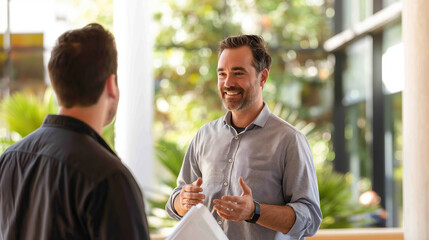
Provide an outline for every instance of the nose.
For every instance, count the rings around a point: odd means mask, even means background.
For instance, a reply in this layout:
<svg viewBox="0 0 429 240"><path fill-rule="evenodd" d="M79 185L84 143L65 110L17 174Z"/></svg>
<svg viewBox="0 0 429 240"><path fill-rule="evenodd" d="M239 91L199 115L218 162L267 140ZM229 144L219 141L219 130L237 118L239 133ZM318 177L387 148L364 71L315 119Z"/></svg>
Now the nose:
<svg viewBox="0 0 429 240"><path fill-rule="evenodd" d="M225 78L224 85L224 86L228 88L229 87L233 86L234 85L233 80L233 79L230 75L229 73Z"/></svg>

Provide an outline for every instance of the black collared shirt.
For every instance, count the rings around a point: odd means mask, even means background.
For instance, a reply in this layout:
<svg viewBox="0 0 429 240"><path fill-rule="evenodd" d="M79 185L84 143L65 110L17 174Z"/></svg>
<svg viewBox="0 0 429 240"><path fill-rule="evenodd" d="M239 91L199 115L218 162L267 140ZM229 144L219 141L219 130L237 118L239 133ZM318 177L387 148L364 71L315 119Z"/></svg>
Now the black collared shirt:
<svg viewBox="0 0 429 240"><path fill-rule="evenodd" d="M23 239L149 239L149 231L145 213L143 197L139 187L132 175L106 143L93 129L83 122L71 117L56 115L48 115L40 128L6 150L0 158L0 240Z"/></svg>

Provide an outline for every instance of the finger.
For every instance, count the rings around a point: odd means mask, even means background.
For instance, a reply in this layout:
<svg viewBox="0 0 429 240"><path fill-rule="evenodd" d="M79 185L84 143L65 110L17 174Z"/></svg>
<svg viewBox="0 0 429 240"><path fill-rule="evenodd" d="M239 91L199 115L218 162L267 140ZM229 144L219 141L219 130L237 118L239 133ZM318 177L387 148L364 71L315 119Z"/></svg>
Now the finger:
<svg viewBox="0 0 429 240"><path fill-rule="evenodd" d="M201 187L195 186L191 184L188 184L184 186L183 187L182 189L187 192L193 192L197 193L199 192L203 192L203 189Z"/></svg>
<svg viewBox="0 0 429 240"><path fill-rule="evenodd" d="M203 203L203 202L202 200L192 199L183 199L182 203L183 201L183 203L193 205L197 205L199 203Z"/></svg>
<svg viewBox="0 0 429 240"><path fill-rule="evenodd" d="M221 199L225 201L240 203L243 202L242 197L240 196L222 196L222 198Z"/></svg>
<svg viewBox="0 0 429 240"><path fill-rule="evenodd" d="M189 204L184 204L183 207L184 209L189 210L194 206L195 206L197 205Z"/></svg>
<svg viewBox="0 0 429 240"><path fill-rule="evenodd" d="M218 212L218 215L224 219L232 221L238 221L236 217L229 215L224 214L220 212Z"/></svg>
<svg viewBox="0 0 429 240"><path fill-rule="evenodd" d="M243 191L242 196L245 195L251 195L252 193L252 192L249 186L246 184L242 178L243 177L239 177L239 183Z"/></svg>
<svg viewBox="0 0 429 240"><path fill-rule="evenodd" d="M186 209L189 210L194 206L196 205L190 204L186 204Z"/></svg>
<svg viewBox="0 0 429 240"><path fill-rule="evenodd" d="M225 201L220 200L216 199L213 202L218 205L225 208L234 209L238 206L237 205L235 202Z"/></svg>
<svg viewBox="0 0 429 240"><path fill-rule="evenodd" d="M189 210L192 206L193 205L186 204L182 204L185 209Z"/></svg>
<svg viewBox="0 0 429 240"><path fill-rule="evenodd" d="M200 176L197 180L192 183L192 185L199 187L202 185L202 181L203 182L201 177Z"/></svg>
<svg viewBox="0 0 429 240"><path fill-rule="evenodd" d="M214 208L220 216L221 213L222 215L227 217L230 218L233 216L233 212L232 212L227 209L223 208L219 206L214 206Z"/></svg>
<svg viewBox="0 0 429 240"><path fill-rule="evenodd" d="M198 193L182 192L181 195L182 199L197 199L195 200L205 199L205 195L203 194Z"/></svg>

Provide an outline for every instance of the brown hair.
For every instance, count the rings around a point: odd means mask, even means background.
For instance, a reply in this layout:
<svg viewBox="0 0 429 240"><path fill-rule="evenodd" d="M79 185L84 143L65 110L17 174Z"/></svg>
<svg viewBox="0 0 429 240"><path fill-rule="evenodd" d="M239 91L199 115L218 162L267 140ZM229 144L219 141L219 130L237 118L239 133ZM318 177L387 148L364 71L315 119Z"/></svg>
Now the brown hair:
<svg viewBox="0 0 429 240"><path fill-rule="evenodd" d="M89 106L95 104L98 100L104 88L106 80L111 74L117 75L117 53L116 44L113 35L99 24L93 23L79 29L72 30L64 33L59 37L51 53L51 57L48 64L48 68L52 85L58 98L60 105L69 108L76 105L85 106Z"/></svg>
<svg viewBox="0 0 429 240"><path fill-rule="evenodd" d="M247 46L251 49L253 57L252 64L256 70L257 74L261 72L264 68L270 70L271 64L271 57L264 41L262 38L256 35L240 35L236 36L232 36L225 39L220 42L218 50L218 56L220 56L224 49L231 49L238 48L243 46Z"/></svg>

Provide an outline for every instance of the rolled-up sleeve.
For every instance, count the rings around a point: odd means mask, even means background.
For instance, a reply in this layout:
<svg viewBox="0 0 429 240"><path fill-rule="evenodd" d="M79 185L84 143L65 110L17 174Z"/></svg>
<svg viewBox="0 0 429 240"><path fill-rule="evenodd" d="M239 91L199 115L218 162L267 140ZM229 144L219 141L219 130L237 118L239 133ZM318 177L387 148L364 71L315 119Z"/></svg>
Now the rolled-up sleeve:
<svg viewBox="0 0 429 240"><path fill-rule="evenodd" d="M312 153L306 137L301 132L296 132L295 136L286 146L285 168L283 182L283 192L288 206L292 207L296 215L295 223L287 235L293 239L302 239L305 237L314 235L318 230L322 220L322 214L320 208L319 192L318 191L317 179L314 167Z"/></svg>
<svg viewBox="0 0 429 240"><path fill-rule="evenodd" d="M174 200L181 190L184 185L189 184L193 182L197 179L202 176L201 172L199 168L196 160L195 147L199 134L197 133L195 137L193 138L187 151L184 158L181 170L177 179L177 187L174 189L169 198L165 208L166 212L174 219L179 220L182 218L176 211L174 207Z"/></svg>
<svg viewBox="0 0 429 240"><path fill-rule="evenodd" d="M181 186L179 189L178 187L174 189L172 194L170 196L166 205L166 211L172 218L176 220L180 220L182 217L175 211L174 206L174 200L176 196L180 193L181 189Z"/></svg>

